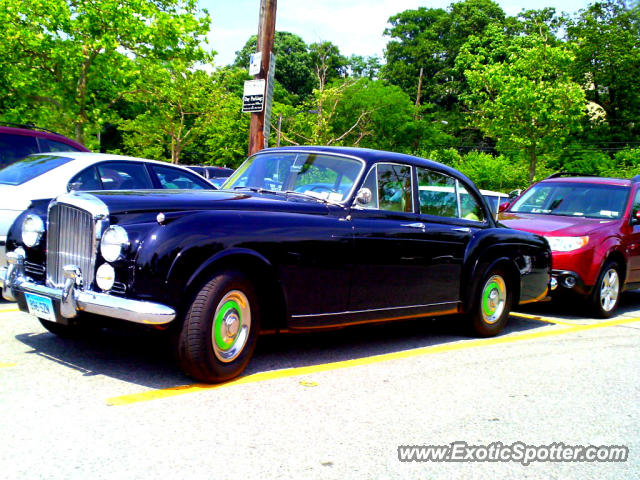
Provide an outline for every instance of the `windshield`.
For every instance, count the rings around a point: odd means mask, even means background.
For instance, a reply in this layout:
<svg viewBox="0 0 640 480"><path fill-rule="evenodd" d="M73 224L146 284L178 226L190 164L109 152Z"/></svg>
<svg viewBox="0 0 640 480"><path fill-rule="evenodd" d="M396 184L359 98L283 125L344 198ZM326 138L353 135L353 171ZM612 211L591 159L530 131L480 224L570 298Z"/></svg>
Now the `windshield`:
<svg viewBox="0 0 640 480"><path fill-rule="evenodd" d="M628 187L623 186L581 183L551 182L544 182L536 185L526 192L514 204L509 212L569 216L602 219L614 219L619 218L623 215L629 191Z"/></svg>
<svg viewBox="0 0 640 480"><path fill-rule="evenodd" d="M278 192L297 192L333 202L343 202L348 198L351 191L364 166L364 162L354 159L331 155L317 153L297 152L274 152L255 155L244 162L224 184L221 188L228 189L253 188L263 189Z"/></svg>
<svg viewBox="0 0 640 480"><path fill-rule="evenodd" d="M33 155L22 159L5 167L0 170L0 184L11 185L20 185L37 177L72 160L72 158L48 155Z"/></svg>

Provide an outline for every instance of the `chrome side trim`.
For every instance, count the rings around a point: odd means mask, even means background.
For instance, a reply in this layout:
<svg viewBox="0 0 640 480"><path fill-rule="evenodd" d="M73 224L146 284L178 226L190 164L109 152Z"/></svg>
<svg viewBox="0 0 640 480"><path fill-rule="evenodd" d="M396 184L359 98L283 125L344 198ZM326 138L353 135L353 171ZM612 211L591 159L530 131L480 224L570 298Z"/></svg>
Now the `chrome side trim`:
<svg viewBox="0 0 640 480"><path fill-rule="evenodd" d="M389 311L398 310L420 308L449 305L453 306L458 305L461 301L452 301L450 302L444 302L427 304L417 305L403 306L372 309L358 310L316 314L294 315L290 316L293 318L308 318L330 316L354 314Z"/></svg>

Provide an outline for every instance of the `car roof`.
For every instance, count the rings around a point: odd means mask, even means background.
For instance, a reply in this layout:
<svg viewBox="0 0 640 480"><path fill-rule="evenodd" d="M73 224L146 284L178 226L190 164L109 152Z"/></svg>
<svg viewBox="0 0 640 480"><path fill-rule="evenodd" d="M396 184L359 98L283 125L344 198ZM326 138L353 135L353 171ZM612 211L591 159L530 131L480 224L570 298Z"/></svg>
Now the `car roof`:
<svg viewBox="0 0 640 480"><path fill-rule="evenodd" d="M626 179L603 177L581 176L579 177L560 177L548 178L540 181L540 183L546 183L550 182L559 183L567 183L594 184L606 185L625 186L629 186L633 183L631 179Z"/></svg>
<svg viewBox="0 0 640 480"><path fill-rule="evenodd" d="M364 160L369 166L374 163L397 162L439 170L451 176L464 178L470 183L472 183L464 174L448 166L432 160L428 160L423 158L401 153L353 147L308 146L292 146L290 147L284 147L270 148L259 151L258 154L284 152L289 151L325 153L330 154L352 156Z"/></svg>
<svg viewBox="0 0 640 480"><path fill-rule="evenodd" d="M35 127L31 128L24 128L5 126L0 125L0 133L16 135L30 136L49 139L55 141L66 144L82 151L89 151L85 146L69 138L57 133Z"/></svg>
<svg viewBox="0 0 640 480"><path fill-rule="evenodd" d="M90 165L105 161L126 161L138 162L142 161L148 163L156 164L162 166L168 166L190 171L185 166L173 164L167 162L135 157L103 153L85 152L44 152L40 153L35 153L29 156L37 156L41 155L62 157L72 159L71 163L80 163L84 166Z"/></svg>

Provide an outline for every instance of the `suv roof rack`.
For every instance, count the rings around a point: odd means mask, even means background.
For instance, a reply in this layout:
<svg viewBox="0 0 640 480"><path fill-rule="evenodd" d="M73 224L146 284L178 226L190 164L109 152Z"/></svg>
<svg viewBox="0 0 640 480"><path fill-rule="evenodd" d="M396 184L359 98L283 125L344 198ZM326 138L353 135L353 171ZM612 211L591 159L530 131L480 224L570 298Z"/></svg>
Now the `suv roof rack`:
<svg viewBox="0 0 640 480"><path fill-rule="evenodd" d="M6 122L2 121L1 123L0 121L0 126L4 126L17 128L21 128L25 129L42 131L50 133L57 135L64 136L59 133L52 130L47 129L35 126L36 125L30 124L23 124L10 122Z"/></svg>
<svg viewBox="0 0 640 480"><path fill-rule="evenodd" d="M564 176L579 177L583 176L584 177L598 177L598 175L582 173L561 171L552 174L545 178L544 180L561 177Z"/></svg>

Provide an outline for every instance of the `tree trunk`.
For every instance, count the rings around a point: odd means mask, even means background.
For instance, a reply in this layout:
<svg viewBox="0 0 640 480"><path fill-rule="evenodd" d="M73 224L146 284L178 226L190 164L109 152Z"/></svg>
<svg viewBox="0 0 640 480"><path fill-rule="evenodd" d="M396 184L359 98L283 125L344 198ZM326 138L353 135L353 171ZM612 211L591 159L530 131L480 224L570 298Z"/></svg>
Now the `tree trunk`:
<svg viewBox="0 0 640 480"><path fill-rule="evenodd" d="M529 147L529 184L533 183L535 177L537 160L536 150L536 146L535 144Z"/></svg>

